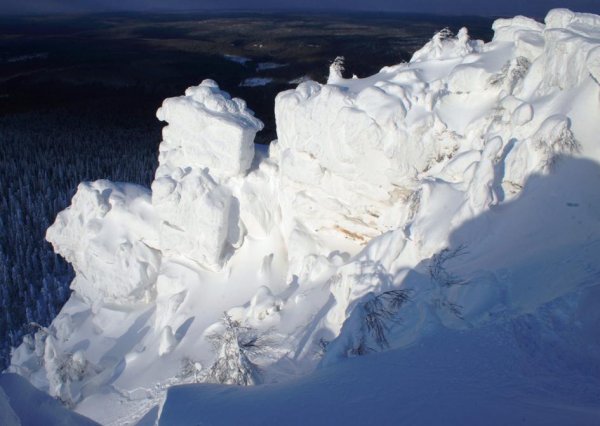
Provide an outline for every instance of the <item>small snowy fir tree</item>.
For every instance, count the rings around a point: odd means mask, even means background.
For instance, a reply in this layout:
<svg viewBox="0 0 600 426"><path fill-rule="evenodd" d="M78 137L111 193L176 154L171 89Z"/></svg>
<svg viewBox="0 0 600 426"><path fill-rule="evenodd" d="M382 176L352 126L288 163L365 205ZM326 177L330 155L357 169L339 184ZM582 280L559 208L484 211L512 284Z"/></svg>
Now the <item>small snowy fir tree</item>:
<svg viewBox="0 0 600 426"><path fill-rule="evenodd" d="M526 57L520 56L508 61L499 72L491 76L488 82L492 87L502 87L508 93L513 93L518 84L523 80L529 70L531 63Z"/></svg>
<svg viewBox="0 0 600 426"><path fill-rule="evenodd" d="M439 31L440 32L435 33L433 39L441 41L451 39L454 37L454 33L447 27L446 27Z"/></svg>
<svg viewBox="0 0 600 426"><path fill-rule="evenodd" d="M81 380L88 374L90 367L82 351L78 351L73 354L60 354L55 347L55 340L52 336L48 336L46 340L44 359L44 365L46 369L49 388L49 393L58 399L68 407L72 407L81 399L80 384Z"/></svg>
<svg viewBox="0 0 600 426"><path fill-rule="evenodd" d="M190 358L186 357L181 360L181 370L178 376L182 383L199 383L203 381L203 367L201 363Z"/></svg>
<svg viewBox="0 0 600 426"><path fill-rule="evenodd" d="M343 71L345 70L344 65L345 58L342 56L337 56L334 60L330 66L329 71L328 84L334 84L343 78Z"/></svg>
<svg viewBox="0 0 600 426"><path fill-rule="evenodd" d="M252 362L250 358L262 352L265 348L266 343L263 337L250 327L242 325L239 321L234 320L225 312L223 319L225 329L223 333L216 333L209 336L217 355L216 359L207 372L206 381L216 383L248 386L259 384L261 380L260 370L257 365Z"/></svg>

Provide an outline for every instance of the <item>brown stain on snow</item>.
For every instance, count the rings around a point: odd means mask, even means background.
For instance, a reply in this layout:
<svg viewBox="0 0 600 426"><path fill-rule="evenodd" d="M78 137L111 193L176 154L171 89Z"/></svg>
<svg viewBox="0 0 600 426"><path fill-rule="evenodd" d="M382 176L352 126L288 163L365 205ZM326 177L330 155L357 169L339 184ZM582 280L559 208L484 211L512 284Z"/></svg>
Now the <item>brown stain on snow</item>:
<svg viewBox="0 0 600 426"><path fill-rule="evenodd" d="M343 234L348 238L362 242L366 242L367 238L363 235L358 234L336 225L335 229Z"/></svg>

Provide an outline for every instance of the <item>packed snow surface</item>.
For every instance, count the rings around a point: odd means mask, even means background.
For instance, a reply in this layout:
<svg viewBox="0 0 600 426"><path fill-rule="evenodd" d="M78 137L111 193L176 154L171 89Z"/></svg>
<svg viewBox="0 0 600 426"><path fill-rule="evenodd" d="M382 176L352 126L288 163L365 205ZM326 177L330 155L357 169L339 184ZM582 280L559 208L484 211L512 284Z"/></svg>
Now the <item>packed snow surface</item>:
<svg viewBox="0 0 600 426"><path fill-rule="evenodd" d="M386 68L367 78L343 79L340 60L333 63L327 85L308 80L276 97L277 140L262 150L252 144L262 124L240 99L231 98L209 79L187 90L184 96L166 99L156 115L165 123L153 190L102 181L81 184L68 209L59 214L46 237L76 270L72 296L50 327L41 329L15 350L10 369L82 414L104 424L185 423L237 424L241 413L249 424L289 423L305 415L309 423L329 423L328 418L352 424L368 422L481 424L483 418L497 424L592 424L599 419L600 359L600 286L600 17L561 9L550 11L543 24L524 17L496 20L492 42L472 41L464 28L455 36L442 30L407 62ZM227 389L199 382L266 384L252 389ZM350 360L345 359L387 349L391 352Z"/></svg>

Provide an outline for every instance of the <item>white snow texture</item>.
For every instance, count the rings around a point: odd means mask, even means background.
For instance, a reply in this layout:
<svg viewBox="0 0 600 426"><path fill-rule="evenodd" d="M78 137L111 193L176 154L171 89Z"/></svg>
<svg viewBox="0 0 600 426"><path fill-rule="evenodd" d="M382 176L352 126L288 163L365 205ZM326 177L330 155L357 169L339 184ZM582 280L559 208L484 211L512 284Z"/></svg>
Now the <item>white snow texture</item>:
<svg viewBox="0 0 600 426"><path fill-rule="evenodd" d="M478 335L509 335L515 351L536 366L528 374L518 362L509 367L521 392L533 386L557 401L565 411L547 424L569 417L571 424L584 424L600 412L597 401L600 378L600 315L592 307L600 304L600 17L555 8L542 23L523 17L496 20L492 42L473 41L463 27L456 36L442 30L408 62L385 68L371 77L347 79L333 66L327 85L308 80L276 96L275 111L278 137L266 151L253 146L254 135L264 127L241 99L232 98L209 79L186 90L185 96L166 99L156 116L166 122L152 191L132 185L100 181L81 184L71 204L48 230L47 239L76 270L72 296L50 327L29 338L14 352L10 369L79 412L103 424L129 424L161 416L162 424L186 424L181 414L202 422L201 402L186 406L180 398L193 396L194 387L166 392L173 385L206 381L222 349L212 347L210 338L223 329L222 315L263 337L264 350L243 353L246 342L232 341L246 365L258 366L263 382L279 382L323 368L306 381L281 387L298 399L307 398L307 413L320 399L306 396L336 381L335 374L348 375L348 367L337 367L339 359L390 348L410 363L415 383L427 368L427 351L410 348L435 337L454 352L452 341L463 342L465 350L451 361L478 368ZM570 391L558 396L554 381L535 381L553 367L572 379ZM532 412L530 407L507 405L495 422L509 424ZM394 398L361 376L366 388L349 384L359 396ZM482 407L493 401L471 387ZM337 415L342 422L360 424L360 417ZM435 408L435 400L422 404L421 416ZM468 417L450 417L450 423L469 424ZM352 360L353 369L371 365ZM515 398L491 392L489 398ZM434 342L427 344L432 353L439 349ZM285 416L280 423L300 422Z"/></svg>

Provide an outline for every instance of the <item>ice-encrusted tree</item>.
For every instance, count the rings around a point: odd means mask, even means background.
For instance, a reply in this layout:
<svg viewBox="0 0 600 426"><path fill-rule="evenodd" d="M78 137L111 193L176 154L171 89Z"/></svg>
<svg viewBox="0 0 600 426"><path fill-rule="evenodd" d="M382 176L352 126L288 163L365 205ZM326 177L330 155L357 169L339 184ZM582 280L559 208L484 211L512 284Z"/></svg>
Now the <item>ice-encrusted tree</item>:
<svg viewBox="0 0 600 426"><path fill-rule="evenodd" d="M216 359L207 372L206 381L216 383L248 386L261 383L261 375L259 367L251 361L252 357L266 350L267 343L264 337L251 327L244 325L239 321L233 319L225 312L223 318L224 331L220 333L214 333L207 337L212 343L216 353Z"/></svg>
<svg viewBox="0 0 600 426"><path fill-rule="evenodd" d="M62 354L57 351L54 341L54 337L48 335L45 341L44 364L46 371L50 394L58 399L64 404L69 407L73 406L81 399L80 384L81 380L90 372L90 366L82 351L78 351L72 354Z"/></svg>
<svg viewBox="0 0 600 426"><path fill-rule="evenodd" d="M184 357L181 362L181 369L178 378L184 383L199 383L204 381L203 370L202 372L203 367L201 363L195 360L188 357Z"/></svg>
<svg viewBox="0 0 600 426"><path fill-rule="evenodd" d="M531 62L526 58L522 56L519 56L508 61L499 72L490 77L488 83L494 87L502 87L509 93L513 93L516 87L525 77L531 66Z"/></svg>

